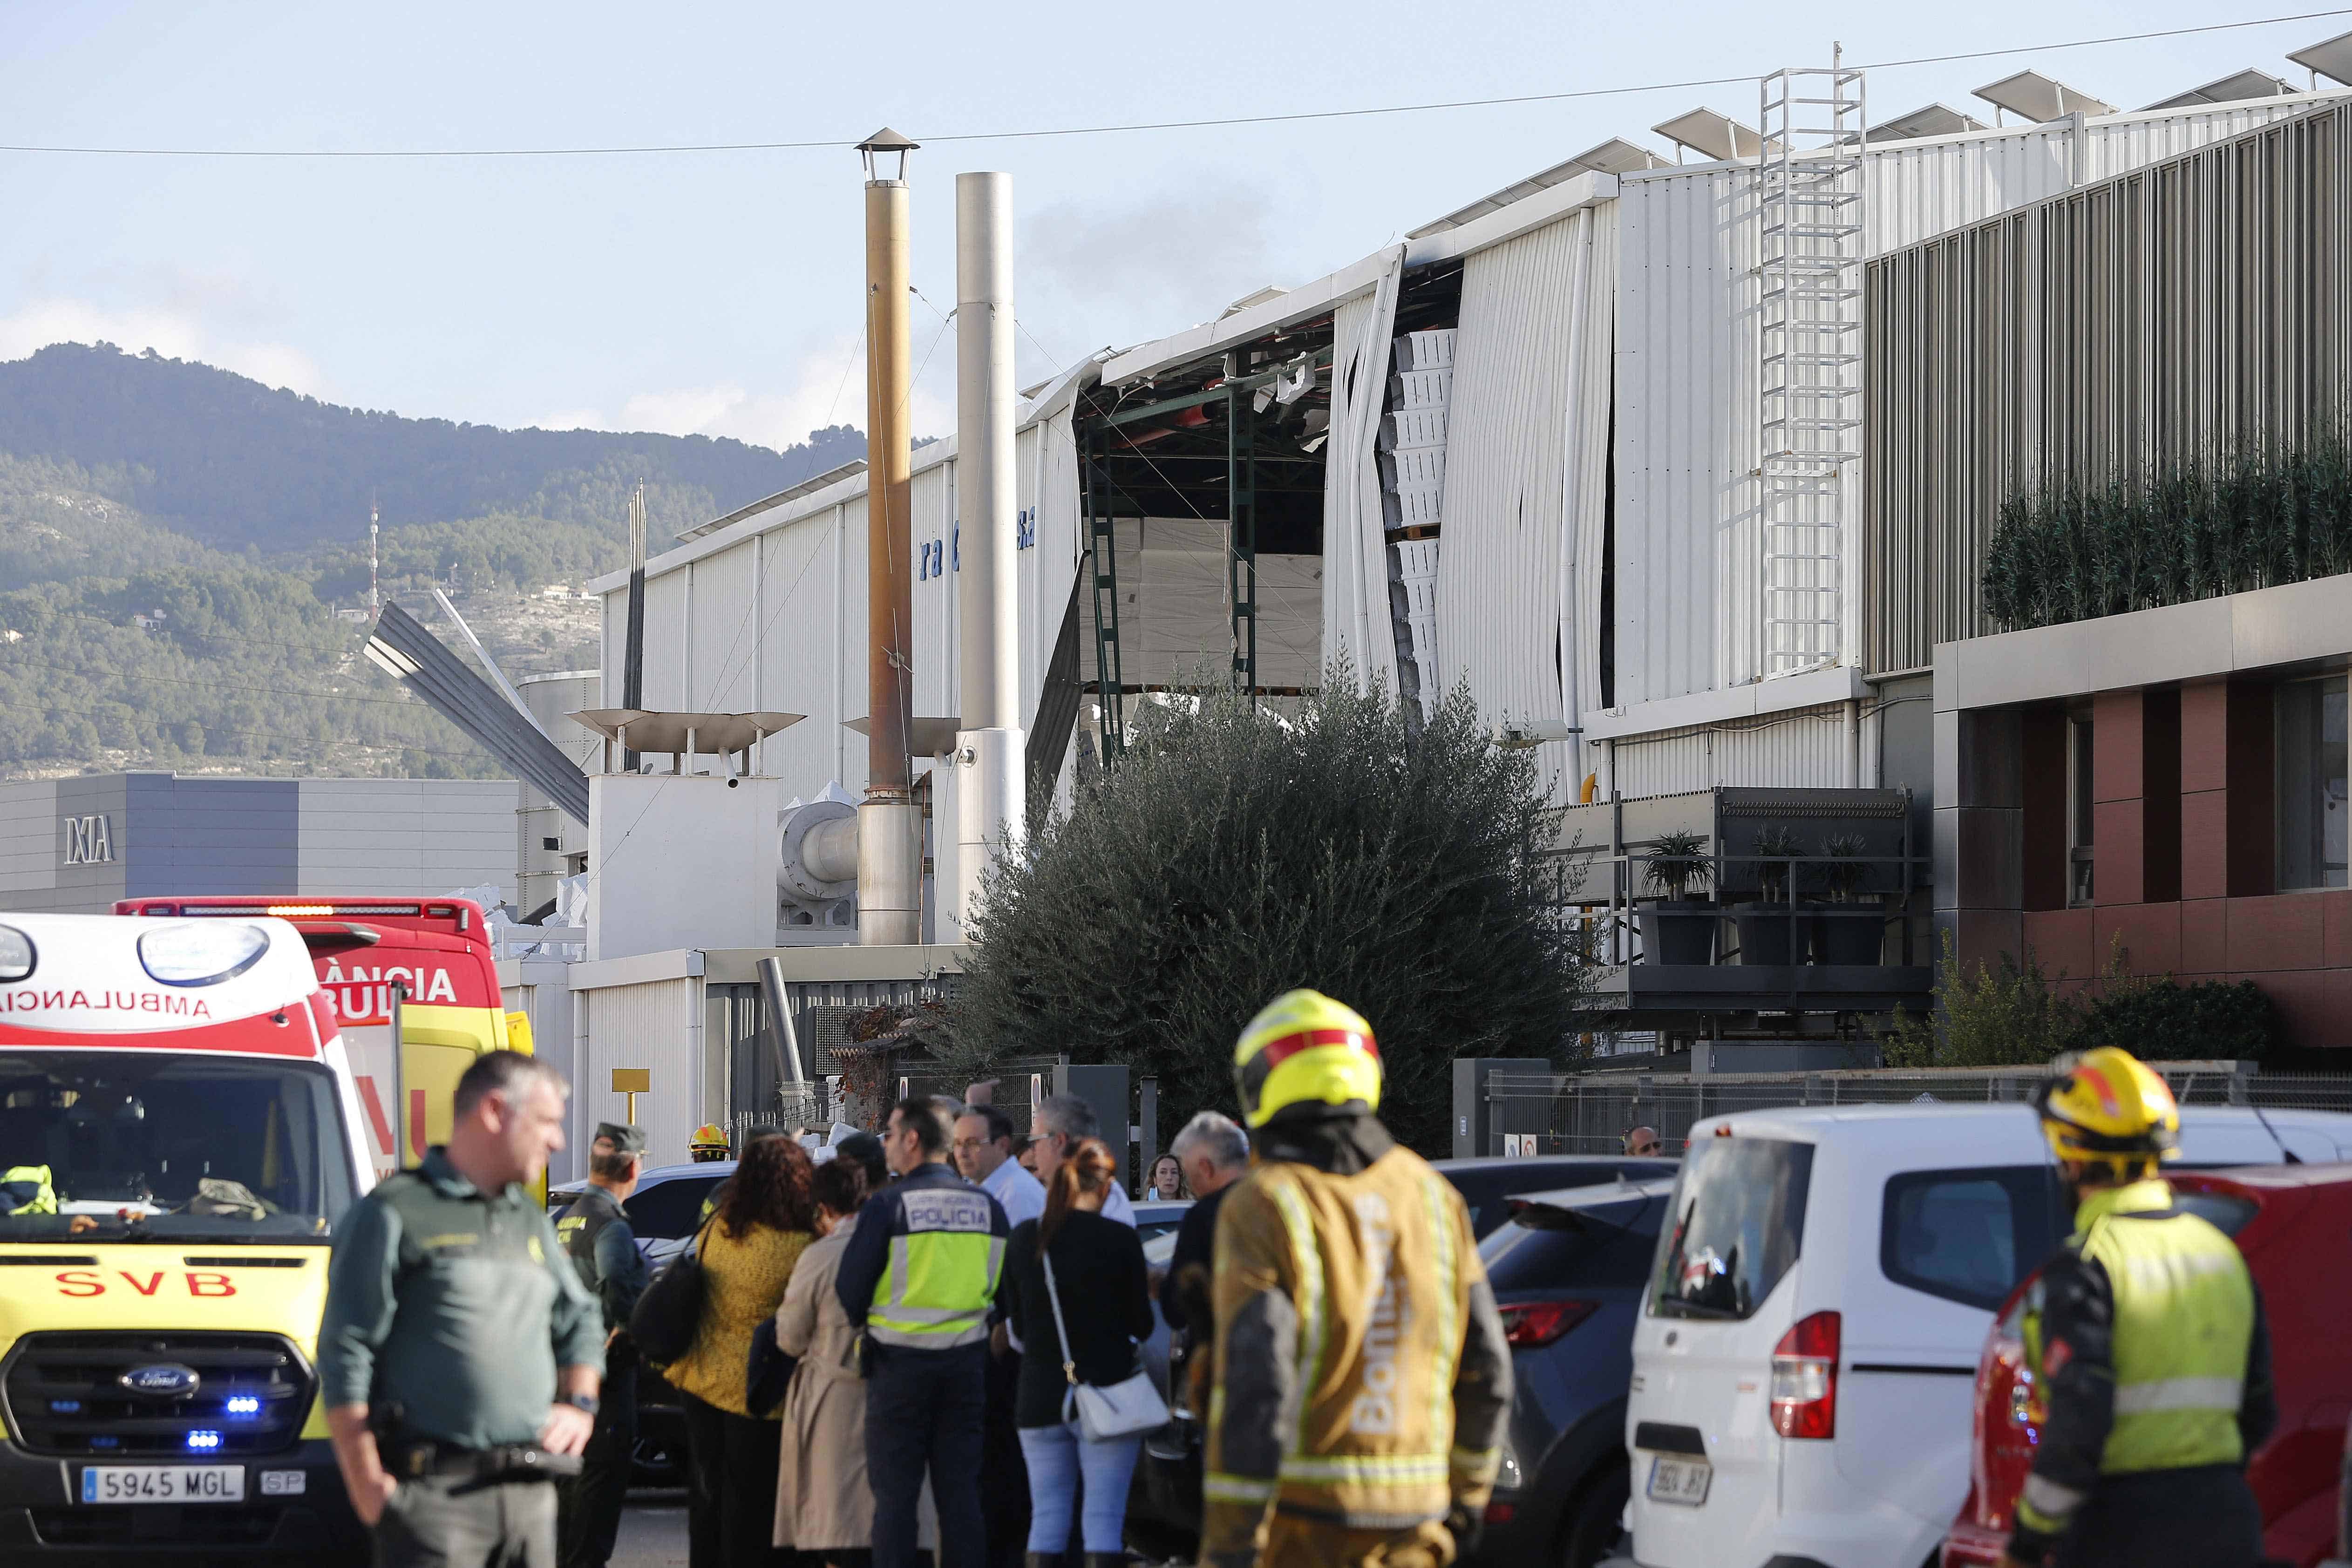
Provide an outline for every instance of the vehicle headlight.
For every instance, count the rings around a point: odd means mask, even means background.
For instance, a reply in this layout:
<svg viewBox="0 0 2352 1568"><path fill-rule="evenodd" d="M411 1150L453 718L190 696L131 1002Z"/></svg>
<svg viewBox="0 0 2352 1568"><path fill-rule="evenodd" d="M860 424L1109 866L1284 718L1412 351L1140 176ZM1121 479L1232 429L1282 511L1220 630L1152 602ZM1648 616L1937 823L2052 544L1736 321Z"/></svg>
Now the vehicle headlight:
<svg viewBox="0 0 2352 1568"><path fill-rule="evenodd" d="M156 981L172 986L204 986L223 982L249 969L268 948L268 933L257 925L205 920L178 923L149 931L139 937L138 951L143 968Z"/></svg>
<svg viewBox="0 0 2352 1568"><path fill-rule="evenodd" d="M0 925L0 983L10 983L25 979L32 974L36 964L37 955L30 938L15 928Z"/></svg>

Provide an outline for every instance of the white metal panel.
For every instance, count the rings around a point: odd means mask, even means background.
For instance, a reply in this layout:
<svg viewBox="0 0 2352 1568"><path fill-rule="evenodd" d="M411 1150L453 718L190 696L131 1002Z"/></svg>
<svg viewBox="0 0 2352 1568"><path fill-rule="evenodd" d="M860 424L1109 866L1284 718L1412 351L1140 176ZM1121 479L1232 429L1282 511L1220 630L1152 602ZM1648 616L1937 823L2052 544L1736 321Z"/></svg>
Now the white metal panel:
<svg viewBox="0 0 2352 1568"><path fill-rule="evenodd" d="M1562 664L1570 605L1567 580L1576 541L1569 499L1599 509L1602 486L1590 461L1599 449L1581 428L1588 422L1605 431L1608 415L1607 336L1614 249L1605 208L1585 208L1540 229L1471 255L1465 263L1461 322L1455 343L1436 601L1437 639L1448 681L1466 684L1483 715L1492 721L1562 720L1572 711ZM1556 743L1547 748L1541 766L1566 785L1581 777L1580 758Z"/></svg>
<svg viewBox="0 0 2352 1568"><path fill-rule="evenodd" d="M1759 675L1758 491L1759 382L1752 167L1717 164L1622 176L1618 193L1622 266L1618 304L1616 705L1622 706L1738 685ZM2342 94L2305 95L2155 113L2138 113L1870 146L1865 157L1865 252L1872 256L2340 99ZM1864 500L1855 463L1841 497L1850 586L1846 663L1860 658L1858 562Z"/></svg>
<svg viewBox="0 0 2352 1568"><path fill-rule="evenodd" d="M1626 798L1727 787L1755 786L1835 788L1846 784L1847 745L1842 706L1829 706L1726 726L1671 731L1615 744L1615 789Z"/></svg>
<svg viewBox="0 0 2352 1568"><path fill-rule="evenodd" d="M957 563L961 554L956 512L955 464L950 460L917 470L910 484L910 528L916 558L902 566L911 582L915 623L909 650L914 677L910 695L916 716L957 718L961 713L959 686L953 670L960 646Z"/></svg>
<svg viewBox="0 0 2352 1568"><path fill-rule="evenodd" d="M695 563L692 571L694 603L689 624L692 639L690 699L680 711L723 713L750 711L760 706L753 701L755 563L759 544L753 538ZM649 610L655 601L649 591Z"/></svg>
<svg viewBox="0 0 2352 1568"><path fill-rule="evenodd" d="M589 1103L619 1107L625 1103L608 1093L613 1068L644 1068L650 1071L651 1092L636 1096L637 1122L647 1133L647 1165L684 1163L688 1159L687 1138L703 1118L702 978L683 977L576 991L572 1004L583 1012L586 1044L581 1067L581 1096Z"/></svg>
<svg viewBox="0 0 2352 1568"><path fill-rule="evenodd" d="M521 787L513 780L309 779L298 780L297 887L305 895L429 894L488 883L499 885L502 901L518 896L517 818Z"/></svg>
<svg viewBox="0 0 2352 1568"><path fill-rule="evenodd" d="M1395 247L1391 263L1374 290L1341 303L1335 315L1329 437L1326 446L1320 662L1326 665L1344 657L1367 685L1395 695L1398 688L1396 638L1391 617L1377 437L1387 386L1402 250Z"/></svg>
<svg viewBox="0 0 2352 1568"><path fill-rule="evenodd" d="M865 508L862 496L851 503L833 506L763 533L761 608L757 643L763 701L776 711L802 713L803 721L762 743L761 770L782 780L788 797L812 798L835 779L855 792L865 781L865 742L842 727L844 720L865 714L864 584Z"/></svg>
<svg viewBox="0 0 2352 1568"><path fill-rule="evenodd" d="M688 570L681 570L648 576L646 582L646 607L644 621L642 706L650 710L695 711L685 664L687 643L686 618L689 608ZM625 652L625 621L621 632Z"/></svg>

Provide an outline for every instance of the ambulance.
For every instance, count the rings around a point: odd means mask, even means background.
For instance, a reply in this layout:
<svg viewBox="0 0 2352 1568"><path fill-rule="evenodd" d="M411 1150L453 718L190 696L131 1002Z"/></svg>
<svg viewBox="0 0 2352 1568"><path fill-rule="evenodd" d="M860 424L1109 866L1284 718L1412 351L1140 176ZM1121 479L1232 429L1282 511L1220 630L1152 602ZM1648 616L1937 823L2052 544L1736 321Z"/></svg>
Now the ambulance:
<svg viewBox="0 0 2352 1568"><path fill-rule="evenodd" d="M257 910L224 918L0 914L0 1559L311 1554L359 1548L319 1402L315 1354L335 1224L374 1179L352 1068L301 932Z"/></svg>
<svg viewBox="0 0 2352 1568"><path fill-rule="evenodd" d="M371 1162L378 1177L416 1164L427 1148L448 1138L454 1085L476 1056L499 1048L531 1051L527 1014L504 1012L488 925L481 905L465 898L334 897L292 900L260 895L127 899L115 904L116 914L201 919L278 917L290 922L308 946L318 979L352 1059ZM396 1021L404 1047L395 1061L392 1042Z"/></svg>

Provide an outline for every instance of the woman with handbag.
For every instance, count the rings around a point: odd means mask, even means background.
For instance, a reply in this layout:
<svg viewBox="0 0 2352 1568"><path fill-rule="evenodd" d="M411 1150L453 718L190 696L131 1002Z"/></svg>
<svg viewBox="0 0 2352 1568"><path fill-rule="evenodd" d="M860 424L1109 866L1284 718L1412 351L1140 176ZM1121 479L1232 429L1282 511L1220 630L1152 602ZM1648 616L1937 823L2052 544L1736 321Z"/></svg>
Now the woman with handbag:
<svg viewBox="0 0 2352 1568"><path fill-rule="evenodd" d="M1014 1228L1008 1241L1001 1295L1023 1357L1015 1411L1031 1492L1030 1568L1060 1565L1070 1537L1074 1505L1083 1481L1083 1538L1087 1568L1118 1568L1123 1561L1123 1522L1129 1481L1142 1437L1167 1420L1166 1407L1139 1362L1135 1344L1154 1330L1143 1252L1135 1228L1104 1218L1100 1211L1117 1178L1115 1160L1103 1142L1080 1139L1055 1170L1043 1215Z"/></svg>
<svg viewBox="0 0 2352 1568"><path fill-rule="evenodd" d="M663 1373L682 1396L689 1450L689 1538L693 1568L761 1568L779 1561L771 1545L782 1427L774 1415L754 1416L749 1407L746 1373L756 1330L776 1312L803 1251L814 1241L811 1160L796 1141L777 1135L751 1143L696 1246L703 1280L700 1318L692 1346ZM715 1547L718 1562L703 1561Z"/></svg>
<svg viewBox="0 0 2352 1568"><path fill-rule="evenodd" d="M835 1279L866 1196L864 1170L856 1161L838 1157L815 1168L812 1185L821 1238L803 1254L774 1317L777 1348L798 1362L784 1398L772 1540L775 1545L838 1568L860 1568L869 1561L874 1500L866 1479L865 1437L866 1392L857 1357L858 1333L837 1300Z"/></svg>

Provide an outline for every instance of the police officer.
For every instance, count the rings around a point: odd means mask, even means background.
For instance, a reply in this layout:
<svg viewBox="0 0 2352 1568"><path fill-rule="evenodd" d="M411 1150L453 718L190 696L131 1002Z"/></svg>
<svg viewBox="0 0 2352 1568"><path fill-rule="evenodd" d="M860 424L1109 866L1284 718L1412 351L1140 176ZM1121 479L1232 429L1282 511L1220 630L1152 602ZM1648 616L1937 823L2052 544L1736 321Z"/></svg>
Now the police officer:
<svg viewBox="0 0 2352 1568"><path fill-rule="evenodd" d="M2007 1568L2036 1568L2053 1558L2072 1568L2252 1568L2261 1557L2261 1514L2243 1474L2244 1461L2277 1422L2267 1335L2259 1296L2235 1244L2208 1221L2177 1207L2158 1163L2178 1155L2179 1111L2166 1082L2124 1051L2105 1046L2062 1061L2038 1100L2042 1127L2077 1205L2074 1231L2028 1292L2022 1336L2042 1408L2033 1463L2016 1508Z"/></svg>
<svg viewBox="0 0 2352 1568"><path fill-rule="evenodd" d="M836 1292L850 1322L863 1329L866 1374L866 1464L874 1504L873 1568L913 1568L917 1542L917 1505L928 1468L939 1524L940 1568L981 1568L987 1540L979 1493L990 1317L1010 1227L997 1201L950 1169L951 1129L948 1113L929 1096L901 1100L891 1112L882 1146L888 1167L900 1179L868 1198L836 1273Z"/></svg>
<svg viewBox="0 0 2352 1568"><path fill-rule="evenodd" d="M607 1122L597 1127L587 1185L556 1226L557 1235L584 1285L602 1308L606 1364L595 1427L583 1452L581 1476L562 1488L561 1559L563 1568L604 1568L614 1550L636 1441L636 1386L639 1361L625 1325L646 1283L646 1270L623 1205L637 1187L646 1140L641 1128Z"/></svg>
<svg viewBox="0 0 2352 1568"><path fill-rule="evenodd" d="M1370 1025L1349 1008L1310 989L1276 998L1243 1031L1234 1060L1244 1117L1255 1133L1257 1164L1222 1200L1214 1235L1215 1379L1210 1406L1201 1561L1212 1568L1440 1568L1472 1552L1500 1460L1500 1437L1512 1400L1512 1369L1501 1320L1482 1270L1463 1197L1420 1157L1397 1145L1376 1117L1383 1075Z"/></svg>
<svg viewBox="0 0 2352 1568"><path fill-rule="evenodd" d="M536 1058L501 1050L478 1056L456 1085L450 1142L430 1148L419 1166L382 1181L347 1214L335 1237L318 1356L323 1404L342 1477L357 1516L373 1530L376 1568L497 1563L502 1568L553 1568L555 1546L554 1473L572 1469L592 1429L604 1360L603 1317L562 1249L543 1208L528 1189L562 1143L565 1084Z"/></svg>

